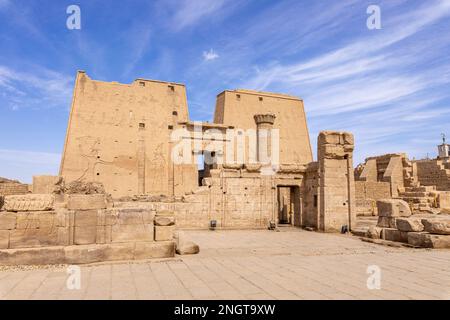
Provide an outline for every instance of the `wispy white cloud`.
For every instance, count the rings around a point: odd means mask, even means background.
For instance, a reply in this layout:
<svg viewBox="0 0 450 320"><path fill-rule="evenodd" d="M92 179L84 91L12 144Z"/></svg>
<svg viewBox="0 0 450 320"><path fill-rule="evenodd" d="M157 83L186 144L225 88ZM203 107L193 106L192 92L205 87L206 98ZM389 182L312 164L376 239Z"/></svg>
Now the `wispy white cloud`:
<svg viewBox="0 0 450 320"><path fill-rule="evenodd" d="M203 53L203 57L205 61L211 61L216 59L220 57L219 56L213 49L208 50L210 51L204 51Z"/></svg>
<svg viewBox="0 0 450 320"><path fill-rule="evenodd" d="M226 0L213 0L215 1L207 0L183 0L175 3L176 12L172 20L175 30L180 30L186 27L192 26L208 16L210 16L218 11L222 9L226 2Z"/></svg>
<svg viewBox="0 0 450 320"><path fill-rule="evenodd" d="M73 78L45 68L39 67L35 67L32 72L28 72L18 71L9 67L0 65L0 101L2 101L13 110L17 110L21 108L30 108L39 109L64 106L69 107L70 98L72 93L72 88Z"/></svg>

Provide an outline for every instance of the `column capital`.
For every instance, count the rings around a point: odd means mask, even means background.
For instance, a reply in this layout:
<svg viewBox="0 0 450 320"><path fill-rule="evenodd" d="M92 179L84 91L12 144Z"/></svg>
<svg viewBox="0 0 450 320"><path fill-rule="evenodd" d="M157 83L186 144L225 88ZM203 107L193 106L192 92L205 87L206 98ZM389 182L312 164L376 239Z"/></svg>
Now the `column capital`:
<svg viewBox="0 0 450 320"><path fill-rule="evenodd" d="M271 113L266 113L268 114L256 114L254 115L254 119L257 125L259 124L266 123L272 125L273 125L276 118L275 114Z"/></svg>

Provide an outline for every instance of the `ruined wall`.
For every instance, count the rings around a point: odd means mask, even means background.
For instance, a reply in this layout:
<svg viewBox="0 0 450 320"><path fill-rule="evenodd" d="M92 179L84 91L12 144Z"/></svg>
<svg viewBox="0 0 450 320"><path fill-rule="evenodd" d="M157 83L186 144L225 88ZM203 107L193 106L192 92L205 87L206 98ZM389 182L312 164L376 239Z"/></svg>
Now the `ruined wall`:
<svg viewBox="0 0 450 320"><path fill-rule="evenodd" d="M13 195L27 194L29 191L29 185L20 183L21 182L6 179L2 178L0 178L0 196Z"/></svg>
<svg viewBox="0 0 450 320"><path fill-rule="evenodd" d="M327 232L339 232L342 226L347 226L351 230L356 222L355 195L353 159L354 139L352 134L343 132L323 131L319 134L318 141L318 155L320 182L319 183L319 198L320 204L319 213L319 224L318 229Z"/></svg>
<svg viewBox="0 0 450 320"><path fill-rule="evenodd" d="M320 180L319 173L319 162L313 162L308 164L302 190L302 208L304 220L303 221L303 226L308 227L317 227L318 225L319 196L319 184Z"/></svg>
<svg viewBox="0 0 450 320"><path fill-rule="evenodd" d="M382 199L386 199L391 198L391 186L389 182L367 181L355 181L355 191L356 205L357 215L377 215L376 205L376 201Z"/></svg>
<svg viewBox="0 0 450 320"><path fill-rule="evenodd" d="M436 186L436 190L446 191L450 191L450 163L445 163L440 160L420 160L415 162L416 168L417 168L416 172L417 178L420 184L424 186Z"/></svg>
<svg viewBox="0 0 450 320"><path fill-rule="evenodd" d="M236 90L234 91L225 91L218 95L216 103L216 107L214 121L216 123L233 125L237 129L241 129L245 130L252 129L256 130L256 126L254 118L254 114L274 114L276 119L273 125L273 129L279 129L280 137L280 147L279 160L281 164L289 164L293 163L302 164L306 164L312 161L312 153L304 108L302 100L292 96L245 90ZM247 138L247 151L249 142ZM248 161L248 154L246 158L246 164Z"/></svg>
<svg viewBox="0 0 450 320"><path fill-rule="evenodd" d="M391 189L391 197L397 197L399 189L404 188L404 174L403 161L404 157L391 157L385 170L383 175L382 180L390 183Z"/></svg>
<svg viewBox="0 0 450 320"><path fill-rule="evenodd" d="M31 195L5 197L4 211L0 211L0 265L4 264L11 265L18 264L87 263L112 260L125 260L173 257L175 248L173 240L174 224L173 214L133 208L109 208L105 195L67 195L60 201L53 195ZM170 219L159 219L160 215L168 216Z"/></svg>
<svg viewBox="0 0 450 320"><path fill-rule="evenodd" d="M195 164L175 167L171 162L170 151L170 136L178 121L188 121L188 114L185 87L179 84L138 79L131 84L120 84L116 82L104 82L91 80L84 72L79 72L76 81L60 172L67 182L78 180L102 182L107 192L115 196L142 194L181 194L194 188L197 184L197 169Z"/></svg>

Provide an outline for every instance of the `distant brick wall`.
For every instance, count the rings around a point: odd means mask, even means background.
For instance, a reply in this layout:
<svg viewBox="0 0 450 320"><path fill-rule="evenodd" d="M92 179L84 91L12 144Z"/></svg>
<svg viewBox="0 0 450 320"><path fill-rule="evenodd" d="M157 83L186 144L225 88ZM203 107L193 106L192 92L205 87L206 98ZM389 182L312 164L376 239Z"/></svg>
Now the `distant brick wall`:
<svg viewBox="0 0 450 320"><path fill-rule="evenodd" d="M27 184L13 183L0 183L0 195L6 196L7 195L16 195L27 194L28 192L28 186Z"/></svg>

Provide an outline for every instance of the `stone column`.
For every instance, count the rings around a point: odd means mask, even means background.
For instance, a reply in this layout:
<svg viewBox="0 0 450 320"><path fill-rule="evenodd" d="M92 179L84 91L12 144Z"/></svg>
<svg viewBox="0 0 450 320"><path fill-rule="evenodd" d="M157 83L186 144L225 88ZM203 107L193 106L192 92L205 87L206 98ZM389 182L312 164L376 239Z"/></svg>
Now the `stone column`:
<svg viewBox="0 0 450 320"><path fill-rule="evenodd" d="M257 134L257 162L266 165L271 163L272 149L271 141L272 139L271 132L276 116L270 113L268 114L258 114L254 115L254 119L256 123L257 127L256 136Z"/></svg>
<svg viewBox="0 0 450 320"><path fill-rule="evenodd" d="M319 212L319 224L318 229L327 232L340 232L343 226L348 226L349 231L355 227L356 220L355 197L355 190L353 164L354 139L352 134L345 132L324 131L319 134L318 141L319 185L319 197L320 201Z"/></svg>

